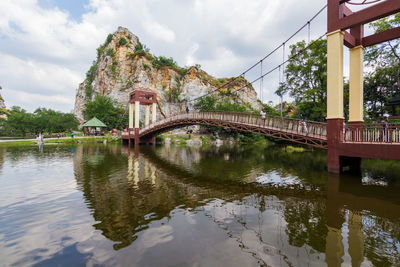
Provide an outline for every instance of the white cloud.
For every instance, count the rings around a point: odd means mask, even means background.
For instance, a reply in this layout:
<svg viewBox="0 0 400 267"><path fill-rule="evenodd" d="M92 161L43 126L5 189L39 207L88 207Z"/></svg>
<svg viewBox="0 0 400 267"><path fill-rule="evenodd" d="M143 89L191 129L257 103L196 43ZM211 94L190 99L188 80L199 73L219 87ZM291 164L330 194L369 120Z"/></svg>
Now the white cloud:
<svg viewBox="0 0 400 267"><path fill-rule="evenodd" d="M80 21L73 20L67 11L56 8L45 9L40 7L37 0L0 1L0 83L7 106L20 105L30 110L47 104L53 98L63 111L70 111L73 107L75 90L84 77L85 73L96 56L96 49L105 39L108 33L114 32L119 25L126 27L139 37L151 50L154 54L172 57L181 65L200 63L204 70L217 77L238 75L245 69L257 61L295 31L324 5L319 0L311 0L295 1L255 0L245 2L241 0L189 0L185 1L175 0L168 1L156 0L143 1L137 0L90 0ZM313 27L313 36L318 36L325 31L325 16L323 15ZM31 95L43 96L42 100L34 97L19 101L22 92ZM273 66L279 62L279 57L275 57L265 66ZM306 38L307 32L303 31L302 38ZM276 96L268 94L268 97L276 98ZM70 101L68 106L65 101Z"/></svg>

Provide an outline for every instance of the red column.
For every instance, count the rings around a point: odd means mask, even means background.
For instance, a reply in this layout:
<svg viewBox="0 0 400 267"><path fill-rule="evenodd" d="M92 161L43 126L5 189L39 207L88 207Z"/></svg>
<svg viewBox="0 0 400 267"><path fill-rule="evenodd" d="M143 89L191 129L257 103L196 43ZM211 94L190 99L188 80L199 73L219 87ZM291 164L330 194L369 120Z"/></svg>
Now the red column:
<svg viewBox="0 0 400 267"><path fill-rule="evenodd" d="M342 142L343 134L343 125L344 119L327 119L327 130L328 152L328 172L333 173L339 174L341 172L340 155L340 143Z"/></svg>

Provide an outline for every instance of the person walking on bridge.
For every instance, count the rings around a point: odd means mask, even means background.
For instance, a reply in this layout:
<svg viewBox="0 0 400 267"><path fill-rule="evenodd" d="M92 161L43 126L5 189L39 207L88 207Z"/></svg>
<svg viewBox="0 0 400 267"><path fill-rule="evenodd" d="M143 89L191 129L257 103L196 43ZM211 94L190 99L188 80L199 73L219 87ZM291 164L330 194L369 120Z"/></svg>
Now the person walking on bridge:
<svg viewBox="0 0 400 267"><path fill-rule="evenodd" d="M263 121L263 126L265 127L266 113L264 107L260 112L261 117Z"/></svg>
<svg viewBox="0 0 400 267"><path fill-rule="evenodd" d="M383 128L383 132L384 142L389 142L389 127L388 118L386 115L382 124Z"/></svg>
<svg viewBox="0 0 400 267"><path fill-rule="evenodd" d="M301 131L304 131L308 136L308 131L306 122L304 114L301 114Z"/></svg>

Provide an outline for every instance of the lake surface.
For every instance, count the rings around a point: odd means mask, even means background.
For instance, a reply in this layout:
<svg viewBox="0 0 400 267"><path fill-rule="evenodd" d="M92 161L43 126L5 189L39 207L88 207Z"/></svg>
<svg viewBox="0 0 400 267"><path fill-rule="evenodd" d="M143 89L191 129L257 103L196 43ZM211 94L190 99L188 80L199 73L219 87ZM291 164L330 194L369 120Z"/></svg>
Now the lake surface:
<svg viewBox="0 0 400 267"><path fill-rule="evenodd" d="M400 168L397 162L365 161L362 177L327 175L326 170L326 151L295 152L291 149L279 146L189 147L169 146L141 147L139 152L121 145L101 145L68 146L46 145L42 147L0 147L0 266L260 266L338 266L400 266Z"/></svg>

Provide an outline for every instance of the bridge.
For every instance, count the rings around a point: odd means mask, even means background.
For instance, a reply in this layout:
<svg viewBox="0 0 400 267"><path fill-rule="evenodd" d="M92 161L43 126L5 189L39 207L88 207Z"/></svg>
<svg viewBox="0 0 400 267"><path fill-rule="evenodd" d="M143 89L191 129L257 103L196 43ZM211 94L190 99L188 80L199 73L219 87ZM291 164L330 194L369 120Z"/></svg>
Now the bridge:
<svg viewBox="0 0 400 267"><path fill-rule="evenodd" d="M375 5L353 12L346 4L355 4L353 0L327 0L328 17L327 30L327 123L314 122L310 121L304 122L298 120L279 117L267 117L264 121L258 114L219 112L194 112L175 115L156 121L157 105L157 96L155 92L145 88L137 88L129 95L129 128L121 135L125 143L155 143L155 135L188 125L206 125L222 127L260 134L278 139L320 148L328 150L328 171L332 173L341 173L346 166L355 172L361 172L361 158L372 158L394 160L400 160L400 125L392 124L364 124L363 81L363 60L364 48L395 39L400 38L400 27L388 30L364 37L364 25L382 18L390 16L400 12L400 1L396 0L362 1L361 5L372 1ZM344 45L350 50L349 101L349 117L347 126L344 121L343 50ZM252 82L260 80L262 85L263 77L277 68L263 74L262 63L271 53L237 77L241 77L257 65L261 65L261 76ZM140 105L146 105L144 128L140 129L139 124ZM152 105L152 122L150 125L150 105ZM280 47L285 46L285 41Z"/></svg>
<svg viewBox="0 0 400 267"><path fill-rule="evenodd" d="M139 131L139 137L149 141L152 136L178 128L190 125L202 125L222 127L242 131L260 134L282 140L323 148L327 148L326 129L326 124L317 122L307 122L305 125L301 120L277 117L268 117L264 120L260 115L256 114L233 112L190 112L169 117L145 127Z"/></svg>

